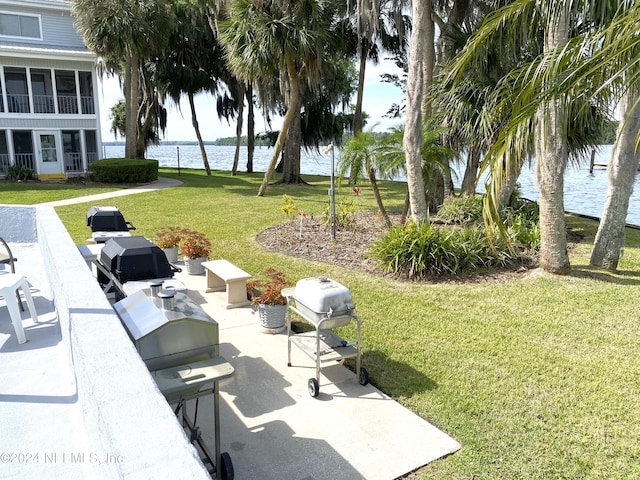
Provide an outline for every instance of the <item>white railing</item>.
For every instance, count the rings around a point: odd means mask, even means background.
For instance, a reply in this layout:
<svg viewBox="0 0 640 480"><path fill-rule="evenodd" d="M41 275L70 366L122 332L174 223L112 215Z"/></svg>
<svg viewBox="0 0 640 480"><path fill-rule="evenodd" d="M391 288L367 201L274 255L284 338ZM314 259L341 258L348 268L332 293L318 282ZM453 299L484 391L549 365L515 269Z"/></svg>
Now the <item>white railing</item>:
<svg viewBox="0 0 640 480"><path fill-rule="evenodd" d="M95 110L94 101L93 97L89 96L81 96L80 99L81 99L82 113L83 114L95 114Z"/></svg>
<svg viewBox="0 0 640 480"><path fill-rule="evenodd" d="M21 165L27 168L29 168L35 171L34 162L34 156L32 153L28 153L18 154L19 153L15 154L15 161L16 165Z"/></svg>
<svg viewBox="0 0 640 480"><path fill-rule="evenodd" d="M29 99L29 95L17 94L13 94L8 96L9 108L9 112L16 113L30 113Z"/></svg>
<svg viewBox="0 0 640 480"><path fill-rule="evenodd" d="M94 162L98 160L98 152L87 152L87 166L91 165Z"/></svg>
<svg viewBox="0 0 640 480"><path fill-rule="evenodd" d="M50 95L33 95L34 113L44 113L55 114L55 108L54 97Z"/></svg>
<svg viewBox="0 0 640 480"><path fill-rule="evenodd" d="M83 171L82 164L82 153L75 153L65 153L64 158L65 172L79 172Z"/></svg>
<svg viewBox="0 0 640 480"><path fill-rule="evenodd" d="M5 176L10 165L9 155L7 154L0 154L0 174Z"/></svg>
<svg viewBox="0 0 640 480"><path fill-rule="evenodd" d="M77 114L78 110L77 97L75 96L64 96L58 95L57 100L58 98L58 110L60 114Z"/></svg>

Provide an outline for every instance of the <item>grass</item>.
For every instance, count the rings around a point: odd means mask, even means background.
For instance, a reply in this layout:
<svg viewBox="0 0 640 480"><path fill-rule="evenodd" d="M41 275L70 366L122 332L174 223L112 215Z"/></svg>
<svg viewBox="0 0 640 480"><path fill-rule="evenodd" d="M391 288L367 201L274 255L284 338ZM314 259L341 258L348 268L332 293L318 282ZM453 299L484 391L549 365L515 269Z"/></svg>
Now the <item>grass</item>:
<svg viewBox="0 0 640 480"><path fill-rule="evenodd" d="M433 462L411 476L422 479L513 479L640 478L640 361L637 354L640 336L637 294L640 283L640 231L627 230L627 242L619 273L613 274L588 267L588 260L597 224L577 217L566 217L570 227L585 238L571 253L572 275L562 277L531 273L508 283L405 283L265 251L252 240L261 229L284 220L281 194L290 194L299 209L319 215L326 207L328 178L307 176L310 187L270 187L265 197L255 197L262 174L233 176L220 171L207 178L201 171L182 171L183 187L117 198L112 202L139 228L135 233L152 238L159 228L174 225L203 230L213 242L212 258L224 257L246 271L258 273L273 265L294 279L326 274L351 289L363 323L363 362L376 386L458 440L463 448L452 456ZM91 203L55 208L77 244L83 244L90 233L84 220ZM389 209L400 209L404 197L403 184L382 182L383 194ZM36 183L20 191L21 204L35 203L45 196ZM359 209L374 209L374 201L367 187L357 200ZM162 169L162 175L178 178L175 169ZM0 188L0 202L5 202L4 184ZM346 188L338 193L346 198L350 192Z"/></svg>

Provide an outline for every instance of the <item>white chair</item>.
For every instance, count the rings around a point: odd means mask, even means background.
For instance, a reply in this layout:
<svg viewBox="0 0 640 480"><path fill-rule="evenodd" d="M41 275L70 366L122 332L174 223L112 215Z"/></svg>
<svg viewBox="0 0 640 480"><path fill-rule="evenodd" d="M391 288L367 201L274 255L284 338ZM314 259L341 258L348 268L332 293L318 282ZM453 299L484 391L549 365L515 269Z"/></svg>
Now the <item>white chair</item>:
<svg viewBox="0 0 640 480"><path fill-rule="evenodd" d="M18 343L22 344L26 342L20 311L18 304L19 294L18 289L22 288L31 317L36 322L38 322L37 314L26 277L22 275L13 273L9 274L0 275L0 297L4 298L18 339Z"/></svg>

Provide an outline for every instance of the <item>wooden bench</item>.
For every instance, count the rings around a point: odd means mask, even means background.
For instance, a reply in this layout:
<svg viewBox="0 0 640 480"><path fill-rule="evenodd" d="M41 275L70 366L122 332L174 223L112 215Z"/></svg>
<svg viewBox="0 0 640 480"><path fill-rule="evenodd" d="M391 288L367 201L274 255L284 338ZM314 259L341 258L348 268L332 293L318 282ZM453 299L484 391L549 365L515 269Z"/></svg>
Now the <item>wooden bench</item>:
<svg viewBox="0 0 640 480"><path fill-rule="evenodd" d="M247 297L246 282L252 276L236 266L224 259L203 262L202 265L205 269L207 286L205 292L220 291L226 291L226 300L224 306L228 309L249 305L250 303Z"/></svg>

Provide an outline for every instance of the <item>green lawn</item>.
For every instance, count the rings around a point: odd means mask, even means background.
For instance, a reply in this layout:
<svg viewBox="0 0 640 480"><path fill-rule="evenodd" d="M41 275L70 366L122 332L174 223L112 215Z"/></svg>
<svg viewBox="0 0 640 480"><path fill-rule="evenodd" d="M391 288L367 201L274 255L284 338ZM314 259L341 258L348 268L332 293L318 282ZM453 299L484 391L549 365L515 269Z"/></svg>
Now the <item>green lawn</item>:
<svg viewBox="0 0 640 480"><path fill-rule="evenodd" d="M127 219L139 227L135 233L153 238L155 230L174 224L204 231L214 244L212 258L224 257L254 275L272 265L286 272L290 280L324 274L350 287L362 320L364 348L363 361L375 385L459 441L463 449L448 458L437 461L415 473L414 478L515 479L640 478L640 362L637 353L640 342L637 292L640 281L640 232L627 230L627 245L617 275L589 268L588 259L597 224L591 221L568 216L568 225L585 238L571 253L573 273L565 278L530 272L509 283L406 283L267 252L252 240L261 229L283 221L281 194L291 195L299 209L318 215L327 207L328 178L307 176L309 187L270 187L265 197L255 196L262 174L230 176L227 172L214 172L210 178L200 171L182 171L182 187L118 198L104 204L117 205ZM92 203L55 208L77 244L83 244L90 233L84 216ZM383 194L389 208L399 210L404 198L403 184L382 182ZM43 200L39 185L34 184L12 194L25 204ZM360 209L374 209L374 200L367 187L358 201ZM161 175L178 178L176 170L162 169ZM350 189L344 186L337 197L350 197ZM0 202L7 203L3 184L0 188Z"/></svg>

